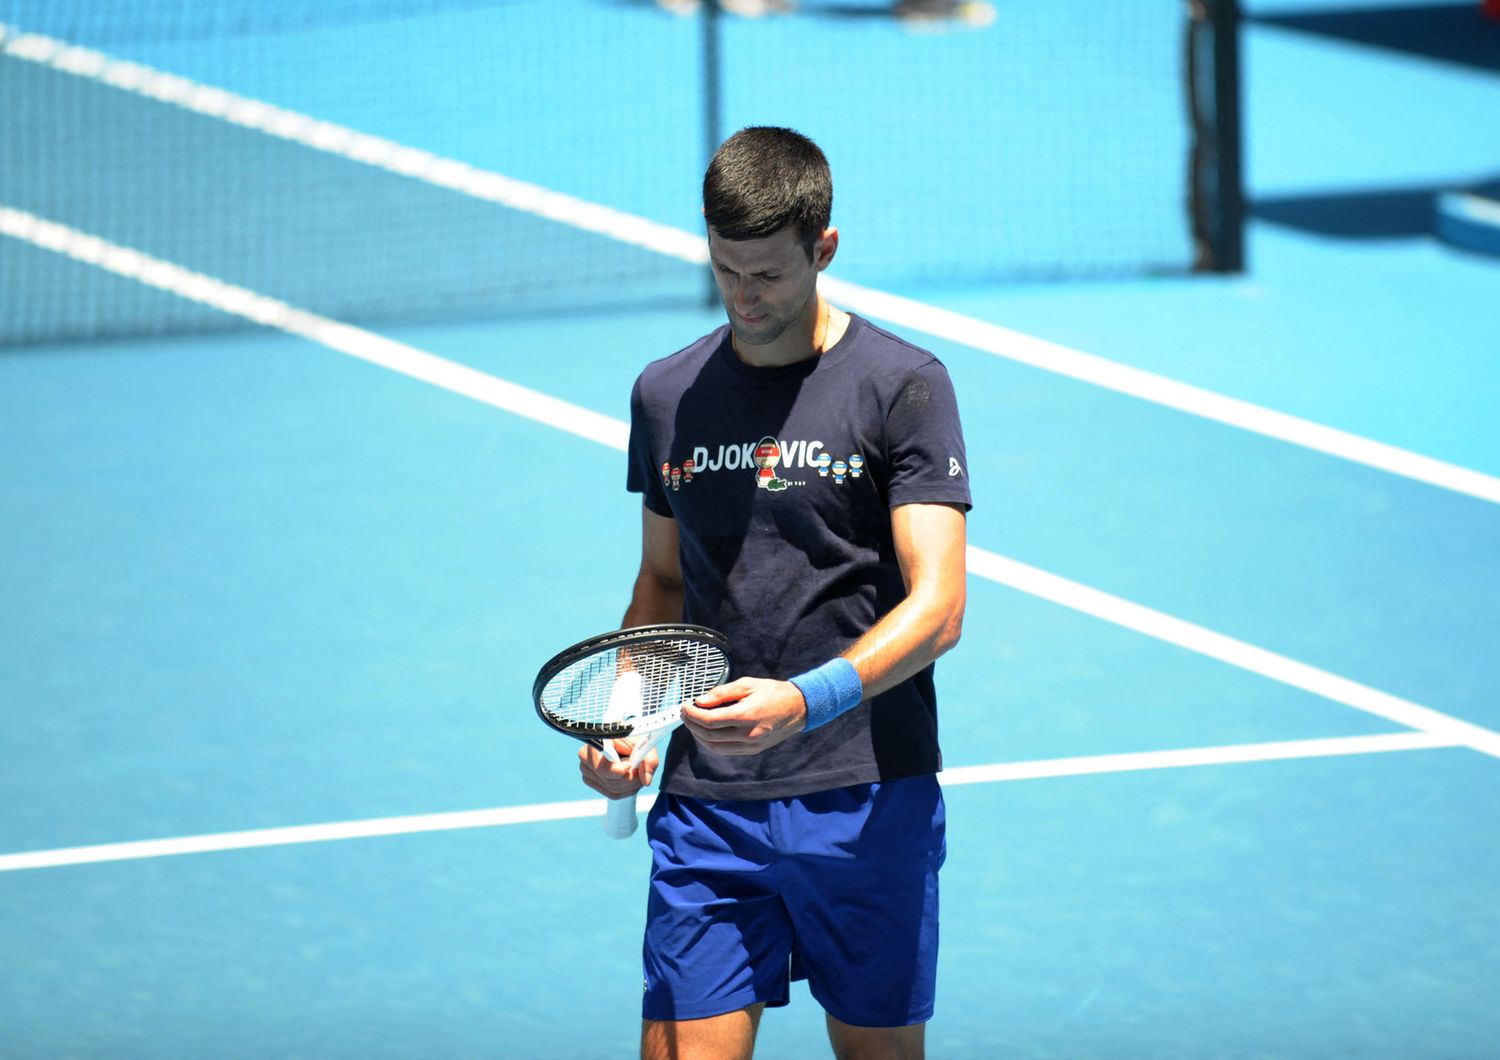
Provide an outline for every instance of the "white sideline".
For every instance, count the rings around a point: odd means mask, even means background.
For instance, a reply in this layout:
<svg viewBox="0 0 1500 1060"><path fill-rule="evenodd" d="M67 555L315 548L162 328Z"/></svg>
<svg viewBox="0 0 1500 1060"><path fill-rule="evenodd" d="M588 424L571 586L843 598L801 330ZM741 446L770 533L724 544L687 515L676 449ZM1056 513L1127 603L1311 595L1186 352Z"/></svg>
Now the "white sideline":
<svg viewBox="0 0 1500 1060"><path fill-rule="evenodd" d="M0 23L0 49L4 54L347 159L558 222L695 264L706 263L708 253L702 236L270 104L43 35L27 33ZM824 278L824 290L847 309L1059 375L1420 482L1500 504L1500 478L1023 334L985 321L831 277Z"/></svg>
<svg viewBox="0 0 1500 1060"><path fill-rule="evenodd" d="M596 799L253 830L24 852L0 855L0 873L292 845L502 826L601 816L606 800ZM974 784L1164 769L1453 747L1451 741L1426 733L1392 734L1053 759L951 768L939 776L945 787ZM649 809L655 796L644 792L637 806L641 813Z"/></svg>

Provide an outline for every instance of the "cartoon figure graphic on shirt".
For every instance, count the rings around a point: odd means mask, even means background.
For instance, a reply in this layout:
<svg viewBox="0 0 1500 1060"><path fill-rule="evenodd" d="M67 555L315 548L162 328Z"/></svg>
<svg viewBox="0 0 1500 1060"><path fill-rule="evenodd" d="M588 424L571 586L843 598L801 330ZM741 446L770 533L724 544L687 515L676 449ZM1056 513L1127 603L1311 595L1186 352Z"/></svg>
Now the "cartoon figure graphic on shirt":
<svg viewBox="0 0 1500 1060"><path fill-rule="evenodd" d="M776 475L776 467L780 462L782 454L780 443L773 436L764 436L753 449L752 460L756 469L756 487L774 492L785 490L789 484Z"/></svg>

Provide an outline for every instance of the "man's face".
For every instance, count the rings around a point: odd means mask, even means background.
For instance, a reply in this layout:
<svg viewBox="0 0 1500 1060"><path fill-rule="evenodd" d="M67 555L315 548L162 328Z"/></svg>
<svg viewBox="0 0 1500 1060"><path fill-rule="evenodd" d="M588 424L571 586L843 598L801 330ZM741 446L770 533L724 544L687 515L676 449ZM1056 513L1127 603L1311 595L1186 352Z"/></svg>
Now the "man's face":
<svg viewBox="0 0 1500 1060"><path fill-rule="evenodd" d="M812 261L789 226L766 238L739 241L722 239L709 230L709 254L714 275L736 342L745 346L765 346L776 341L793 326L808 321L814 309L817 273L833 258L828 234L818 240Z"/></svg>

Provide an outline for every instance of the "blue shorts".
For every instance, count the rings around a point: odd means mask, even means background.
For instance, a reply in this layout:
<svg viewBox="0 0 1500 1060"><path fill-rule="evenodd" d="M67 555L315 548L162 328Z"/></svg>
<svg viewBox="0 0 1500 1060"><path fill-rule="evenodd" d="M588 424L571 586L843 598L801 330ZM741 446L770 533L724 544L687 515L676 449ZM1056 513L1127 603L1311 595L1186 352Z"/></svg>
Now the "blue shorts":
<svg viewBox="0 0 1500 1060"><path fill-rule="evenodd" d="M687 1020L722 1014L754 1004L786 1005L791 979L807 978L812 996L834 1017L853 1026L890 1027L927 1022L933 1011L938 935L938 871L945 858L945 813L937 778L924 776L768 801L706 801L671 795L659 796L647 820L653 860L644 949L645 994L642 1015L648 1020Z"/></svg>

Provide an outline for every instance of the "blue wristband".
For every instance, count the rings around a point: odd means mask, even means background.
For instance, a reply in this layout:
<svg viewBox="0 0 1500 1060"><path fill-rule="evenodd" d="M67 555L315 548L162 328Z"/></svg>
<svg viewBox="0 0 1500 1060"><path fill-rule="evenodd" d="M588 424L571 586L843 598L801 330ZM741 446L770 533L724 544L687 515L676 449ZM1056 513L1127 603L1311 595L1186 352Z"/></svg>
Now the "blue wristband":
<svg viewBox="0 0 1500 1060"><path fill-rule="evenodd" d="M789 679L803 694L807 709L807 722L803 731L810 731L824 725L859 705L863 699L863 686L856 668L845 658L837 657L816 668Z"/></svg>

